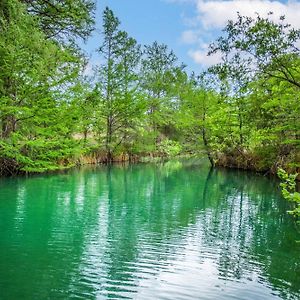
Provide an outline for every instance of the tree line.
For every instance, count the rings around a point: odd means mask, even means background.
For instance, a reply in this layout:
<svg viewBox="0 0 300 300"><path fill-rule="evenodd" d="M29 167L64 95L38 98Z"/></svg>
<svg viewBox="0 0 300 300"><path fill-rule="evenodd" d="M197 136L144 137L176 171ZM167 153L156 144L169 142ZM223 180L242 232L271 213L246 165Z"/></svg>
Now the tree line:
<svg viewBox="0 0 300 300"><path fill-rule="evenodd" d="M166 157L180 155L207 155L212 165L217 165L275 172L279 166L293 170L299 168L300 103L299 99L300 79L300 65L299 52L300 31L291 27L282 16L276 23L270 16L252 18L239 15L236 21L228 21L222 36L211 45L209 55L221 54L222 60L201 74L188 74L185 66L168 46L157 42L143 46L121 28L121 22L108 7L103 12L102 38L97 49L102 62L91 77L84 73L88 61L78 45L78 39L87 39L94 28L95 4L88 0L63 1L47 0L24 1L12 0L3 0L0 9L0 129L0 173L8 175L23 172L39 172L69 167L79 162L108 162L129 160L134 161L144 157Z"/></svg>

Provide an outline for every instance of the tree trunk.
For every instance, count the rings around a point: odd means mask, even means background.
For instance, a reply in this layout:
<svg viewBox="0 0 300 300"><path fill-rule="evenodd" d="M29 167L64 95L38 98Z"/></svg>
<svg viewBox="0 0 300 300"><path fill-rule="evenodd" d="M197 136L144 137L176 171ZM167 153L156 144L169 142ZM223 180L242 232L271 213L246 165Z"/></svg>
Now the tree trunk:
<svg viewBox="0 0 300 300"><path fill-rule="evenodd" d="M107 128L106 141L106 145L107 159L106 157L107 163L112 163L113 159L112 151L111 147L112 135L112 120L111 116L108 116L107 119Z"/></svg>
<svg viewBox="0 0 300 300"><path fill-rule="evenodd" d="M202 130L202 136L203 140L207 155L212 167L214 167L214 161L210 151L209 146L208 139L207 139L205 127L203 125Z"/></svg>
<svg viewBox="0 0 300 300"><path fill-rule="evenodd" d="M202 121L203 121L202 128L202 135L203 141L206 151L208 158L212 167L214 167L214 162L213 158L211 154L208 140L206 132L205 124L206 118L206 109L205 104L203 108L203 112Z"/></svg>

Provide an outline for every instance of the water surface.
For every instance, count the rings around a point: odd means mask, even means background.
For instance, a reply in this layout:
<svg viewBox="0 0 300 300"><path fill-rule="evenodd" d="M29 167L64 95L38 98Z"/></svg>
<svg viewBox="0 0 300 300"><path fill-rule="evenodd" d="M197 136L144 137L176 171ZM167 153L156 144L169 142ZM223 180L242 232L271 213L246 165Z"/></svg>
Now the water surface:
<svg viewBox="0 0 300 300"><path fill-rule="evenodd" d="M249 173L224 170L211 170L206 166L176 161L157 165L143 165L83 168L60 174L0 180L0 299L191 299L300 299L300 245L295 242L300 239L292 218L286 212L289 204L281 198L277 181Z"/></svg>

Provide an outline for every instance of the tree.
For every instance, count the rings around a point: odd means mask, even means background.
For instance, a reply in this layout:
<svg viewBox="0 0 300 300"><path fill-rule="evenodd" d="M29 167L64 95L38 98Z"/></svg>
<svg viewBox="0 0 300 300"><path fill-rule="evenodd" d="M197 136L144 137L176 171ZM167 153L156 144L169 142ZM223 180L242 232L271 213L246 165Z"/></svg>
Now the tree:
<svg viewBox="0 0 300 300"><path fill-rule="evenodd" d="M148 111L147 109L148 116L154 135L154 144L156 149L161 135L167 128L174 127L172 123L172 112L175 107L176 109L176 98L173 92L173 88L176 83L177 78L184 70L184 65L177 65L177 58L173 51L168 49L166 45L155 42L151 45L145 46L143 59L142 60L141 81L141 85L147 96L148 100Z"/></svg>
<svg viewBox="0 0 300 300"><path fill-rule="evenodd" d="M212 166L214 166L214 153L215 147L213 148L216 137L212 135L214 128L213 117L215 112L220 110L220 106L217 106L219 96L212 88L210 84L211 78L208 77L208 74L204 73L199 76L192 75L188 80L181 88L180 106L177 122L181 130L181 134L185 135L185 141L183 142L189 153L203 154L203 152L206 154Z"/></svg>
<svg viewBox="0 0 300 300"><path fill-rule="evenodd" d="M24 5L15 0L7 0L0 10L1 35L0 40L0 115L1 134L0 147L0 174L12 174L20 171L33 172L59 168L70 163L75 156L77 149L76 141L72 138L75 123L78 116L70 114L73 109L72 98L76 98L73 87L83 66L82 57L78 55L77 51L71 47L62 47L58 42L47 38L37 25L37 19L26 12Z"/></svg>
<svg viewBox="0 0 300 300"><path fill-rule="evenodd" d="M36 17L37 17L39 27L43 31L47 38L53 38L61 40L67 40L65 39L73 40L79 37L85 39L88 37L94 28L94 15L95 5L94 1L88 0L66 0L62 1L54 0L21 0L26 6L28 12Z"/></svg>
<svg viewBox="0 0 300 300"><path fill-rule="evenodd" d="M211 44L209 56L219 52L223 55L223 59L222 70L226 69L232 76L247 76L249 81L258 76L262 76L265 78L275 78L287 82L295 87L300 88L300 51L297 46L300 39L300 29L293 29L290 24L285 22L285 18L283 15L277 23L267 18L263 18L257 15L256 19L238 14L238 18L236 22L230 20L224 30L225 36L217 39L216 43ZM269 12L269 17L273 14Z"/></svg>
<svg viewBox="0 0 300 300"><path fill-rule="evenodd" d="M237 21L229 21L224 30L225 34L210 46L210 56L218 52L222 54L222 62L208 69L211 73L217 75L221 86L226 87L221 90L221 99L220 108L223 107L224 111L215 116L221 125L225 115L229 116L221 128L217 128L213 135L222 137L219 141L222 146L220 164L265 170L271 169L276 172L278 164L284 165L293 163L296 167L299 160L299 125L297 121L299 113L299 103L298 99L300 78L300 67L299 50L296 46L300 39L300 31L292 28L282 16L278 22L258 16L254 18L238 15Z"/></svg>
<svg viewBox="0 0 300 300"><path fill-rule="evenodd" d="M105 140L105 148L107 155L107 162L112 162L114 153L127 138L129 133L128 129L132 127L135 119L141 115L141 110L143 107L140 102L141 98L137 90L137 78L138 66L141 55L140 47L134 39L129 37L127 33L119 29L120 23L118 19L110 9L106 8L103 14L103 34L104 40L102 45L99 49L99 53L105 58L105 64L100 67L99 74L99 82L97 86L99 93L99 109L98 114L102 119L104 118L106 123ZM102 124L100 120L100 131Z"/></svg>

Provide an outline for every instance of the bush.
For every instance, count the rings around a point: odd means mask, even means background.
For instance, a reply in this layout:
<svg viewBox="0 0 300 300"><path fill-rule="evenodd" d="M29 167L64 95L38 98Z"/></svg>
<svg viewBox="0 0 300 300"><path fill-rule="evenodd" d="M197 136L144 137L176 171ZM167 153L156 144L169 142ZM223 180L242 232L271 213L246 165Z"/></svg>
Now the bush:
<svg viewBox="0 0 300 300"><path fill-rule="evenodd" d="M285 170L281 169L278 169L278 175L282 181L280 185L282 189L282 194L285 199L293 203L294 207L294 209L290 211L289 212L289 213L298 218L300 215L300 193L296 191L296 179L298 175L297 173L293 174L288 174ZM300 221L297 222L300 224Z"/></svg>

